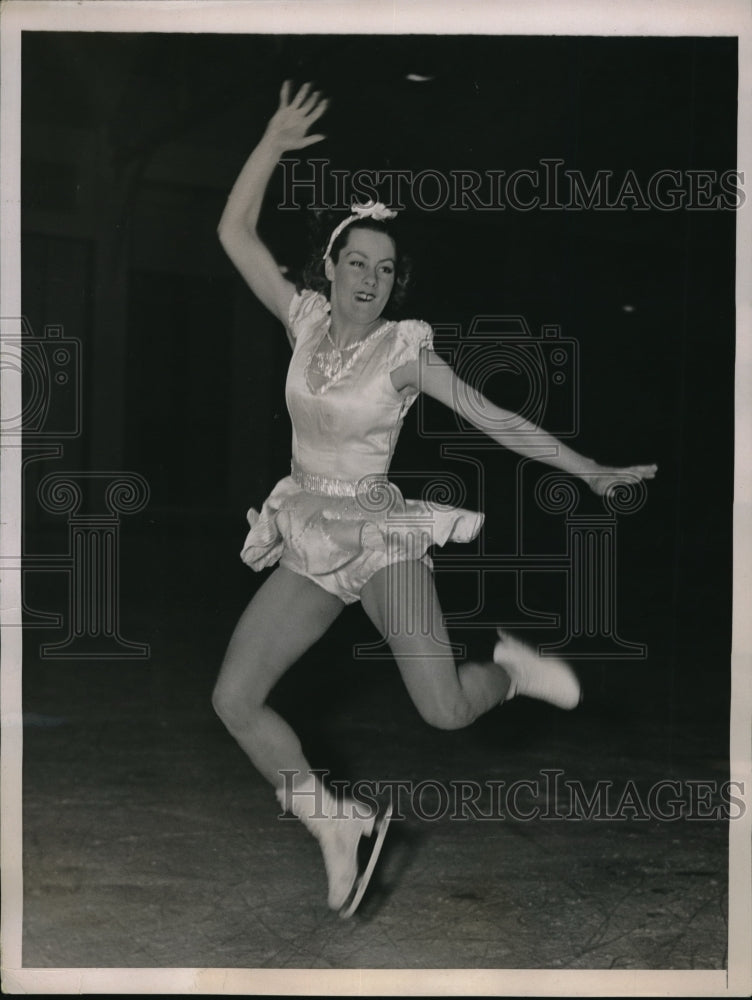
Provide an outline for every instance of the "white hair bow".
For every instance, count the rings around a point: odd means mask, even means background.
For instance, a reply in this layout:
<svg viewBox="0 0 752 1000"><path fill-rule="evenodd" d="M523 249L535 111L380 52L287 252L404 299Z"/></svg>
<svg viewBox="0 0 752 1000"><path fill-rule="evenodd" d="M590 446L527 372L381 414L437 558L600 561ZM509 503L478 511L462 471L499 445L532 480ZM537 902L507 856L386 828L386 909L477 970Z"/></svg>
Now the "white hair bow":
<svg viewBox="0 0 752 1000"><path fill-rule="evenodd" d="M353 222L366 218L372 218L377 221L383 221L396 217L397 211L388 208L382 203L371 199L364 204L353 203L351 207L351 215L338 224L330 236L323 258L325 260L329 257L333 244L342 231Z"/></svg>

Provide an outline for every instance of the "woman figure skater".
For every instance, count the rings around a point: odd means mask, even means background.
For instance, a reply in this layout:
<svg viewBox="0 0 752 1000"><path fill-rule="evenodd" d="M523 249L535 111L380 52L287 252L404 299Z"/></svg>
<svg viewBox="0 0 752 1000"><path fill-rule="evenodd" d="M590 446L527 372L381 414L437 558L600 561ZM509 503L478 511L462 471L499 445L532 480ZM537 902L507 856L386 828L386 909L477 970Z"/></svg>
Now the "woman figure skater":
<svg viewBox="0 0 752 1000"><path fill-rule="evenodd" d="M447 654L447 641L427 550L430 545L473 540L481 528L483 514L404 498L385 478L403 418L421 390L445 404L501 444L521 454L540 454L540 445L556 445L542 461L580 477L599 495L622 478L653 478L655 465L617 469L600 466L518 417L513 426L525 429L530 448L501 430L514 415L485 400L470 409L467 387L432 350L432 330L425 322L384 320L384 309L405 291L406 273L389 224L395 213L378 203L359 206L332 231L323 255L322 290L295 291L256 232L267 183L283 153L311 146L325 136L307 131L326 111L327 101L307 83L293 95L289 80L282 87L279 106L233 187L218 228L221 244L256 296L284 325L293 349L285 393L293 427L291 475L278 482L259 513L249 512L250 530L241 557L255 571L279 563L251 600L231 638L213 696L215 711L255 766L272 785L282 806L293 812L319 841L327 873L329 906L345 918L354 912L367 886L391 813L336 799L311 771L294 731L265 702L275 683L329 628L346 604L360 600L369 618L387 640L410 697L425 722L448 731L468 725L487 711L519 694L539 699L572 710L581 698L576 674L562 660L542 659L532 650L501 632L489 646L489 660L456 665ZM373 486L390 490L390 512L374 510ZM364 865L363 846L372 848Z"/></svg>

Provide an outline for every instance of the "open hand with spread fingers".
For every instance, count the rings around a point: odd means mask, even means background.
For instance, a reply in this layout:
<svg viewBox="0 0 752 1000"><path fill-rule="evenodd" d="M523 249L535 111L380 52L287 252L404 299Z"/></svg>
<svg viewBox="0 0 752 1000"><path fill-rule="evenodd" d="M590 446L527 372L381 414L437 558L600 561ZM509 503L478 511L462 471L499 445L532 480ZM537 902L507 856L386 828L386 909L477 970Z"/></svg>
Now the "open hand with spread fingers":
<svg viewBox="0 0 752 1000"><path fill-rule="evenodd" d="M292 84L291 80L285 80L281 89L279 106L267 125L266 136L273 141L281 152L307 147L327 137L322 133L306 134L308 130L325 112L328 106L328 99L323 98L320 91L314 90L310 82L305 82L291 98Z"/></svg>

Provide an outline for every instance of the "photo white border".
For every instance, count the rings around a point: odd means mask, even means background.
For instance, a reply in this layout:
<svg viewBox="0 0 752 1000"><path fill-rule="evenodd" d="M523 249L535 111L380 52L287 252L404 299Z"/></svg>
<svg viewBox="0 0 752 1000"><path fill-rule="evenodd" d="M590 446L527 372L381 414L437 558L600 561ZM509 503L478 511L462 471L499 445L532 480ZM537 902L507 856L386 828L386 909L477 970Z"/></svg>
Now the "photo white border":
<svg viewBox="0 0 752 1000"><path fill-rule="evenodd" d="M736 427L734 517L734 590L732 647L731 780L744 783L746 809L743 817L730 823L728 971L380 970L94 969L34 969L21 967L22 909L22 822L21 799L22 719L21 690L21 569L3 566L2 553L21 552L20 495L21 453L6 443L0 455L0 621L2 628L2 668L0 672L2 755L0 762L2 903L0 937L3 958L2 987L6 993L102 993L352 995L655 995L748 996L752 988L752 747L752 615L750 609L752 562L752 339L750 335L752 271L752 207L749 197L737 213L736 279L737 283ZM0 9L0 306L3 316L20 316L20 111L22 30L136 32L391 34L739 36L739 113L737 169L752 181L752 4L747 0L632 0L620 4L599 0L455 0L450 4L416 0L394 2L307 0L231 0L5 0ZM0 415L21 413L20 373L0 370ZM712 469L698 468L696 475L712 475Z"/></svg>

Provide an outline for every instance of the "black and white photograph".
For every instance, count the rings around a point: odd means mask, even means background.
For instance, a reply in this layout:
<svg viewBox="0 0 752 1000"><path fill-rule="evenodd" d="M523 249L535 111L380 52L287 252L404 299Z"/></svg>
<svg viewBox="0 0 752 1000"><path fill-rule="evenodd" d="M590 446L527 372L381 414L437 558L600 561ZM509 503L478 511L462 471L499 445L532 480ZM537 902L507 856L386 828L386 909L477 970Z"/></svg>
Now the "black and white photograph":
<svg viewBox="0 0 752 1000"><path fill-rule="evenodd" d="M749 419L750 8L746 2L439 4L83 2L8 1L0 12L2 48L2 342L2 982L5 993L592 995L749 995L750 842Z"/></svg>

